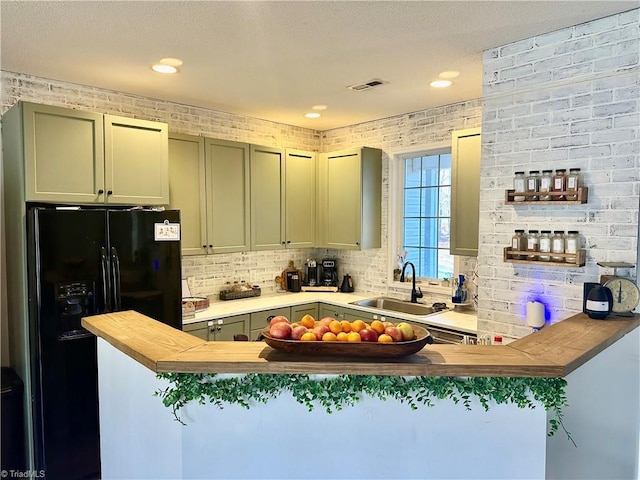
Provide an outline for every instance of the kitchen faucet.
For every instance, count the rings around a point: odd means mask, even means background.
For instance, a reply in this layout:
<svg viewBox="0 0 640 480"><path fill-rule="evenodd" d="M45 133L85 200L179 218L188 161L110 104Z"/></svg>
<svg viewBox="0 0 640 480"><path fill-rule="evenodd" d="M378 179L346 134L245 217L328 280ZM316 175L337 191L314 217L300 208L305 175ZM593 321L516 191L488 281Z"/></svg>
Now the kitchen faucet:
<svg viewBox="0 0 640 480"><path fill-rule="evenodd" d="M407 265L410 265L412 269L412 282L411 299L411 303L418 303L416 299L424 297L420 288L416 289L416 276L415 267L412 262L406 262L403 266L401 276L401 281L404 281L405 277L405 273Z"/></svg>

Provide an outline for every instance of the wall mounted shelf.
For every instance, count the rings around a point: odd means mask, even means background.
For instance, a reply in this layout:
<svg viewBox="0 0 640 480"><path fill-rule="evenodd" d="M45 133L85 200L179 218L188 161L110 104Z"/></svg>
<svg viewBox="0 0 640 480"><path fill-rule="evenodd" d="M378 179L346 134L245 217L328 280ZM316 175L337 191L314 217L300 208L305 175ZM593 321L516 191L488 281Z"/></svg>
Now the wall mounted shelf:
<svg viewBox="0 0 640 480"><path fill-rule="evenodd" d="M567 267L573 268L585 266L586 261L586 253L585 249L579 249L576 254L570 253L556 253L542 252L520 251L513 250L511 247L504 247L503 257L503 261L507 263L528 264L533 265ZM548 261L538 260L542 256L549 256L562 257L568 260L564 262ZM521 255L531 256L535 256L536 260L530 259L517 259L512 257Z"/></svg>
<svg viewBox="0 0 640 480"><path fill-rule="evenodd" d="M540 196L541 192L516 192L513 190L505 190L505 205L557 205L580 204L588 203L588 187L579 187L577 191L542 192L543 195L548 195L552 197L564 195L576 196L577 200L526 200L536 196ZM523 201L515 201L514 196L523 196L527 199Z"/></svg>

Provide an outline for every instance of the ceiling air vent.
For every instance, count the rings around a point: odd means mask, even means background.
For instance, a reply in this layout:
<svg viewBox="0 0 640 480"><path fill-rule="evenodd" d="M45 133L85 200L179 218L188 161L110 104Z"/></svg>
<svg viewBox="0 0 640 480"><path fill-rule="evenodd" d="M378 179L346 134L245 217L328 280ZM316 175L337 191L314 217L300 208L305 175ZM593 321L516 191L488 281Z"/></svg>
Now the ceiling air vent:
<svg viewBox="0 0 640 480"><path fill-rule="evenodd" d="M350 89L354 91L364 91L385 84L383 83L386 83L379 79L374 79L368 82L352 85L346 88Z"/></svg>

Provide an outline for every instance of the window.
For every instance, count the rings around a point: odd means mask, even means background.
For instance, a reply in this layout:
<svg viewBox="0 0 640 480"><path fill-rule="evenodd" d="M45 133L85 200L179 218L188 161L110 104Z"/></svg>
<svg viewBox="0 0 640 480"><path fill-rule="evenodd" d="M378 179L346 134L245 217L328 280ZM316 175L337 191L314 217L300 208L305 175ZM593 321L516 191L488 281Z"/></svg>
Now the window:
<svg viewBox="0 0 640 480"><path fill-rule="evenodd" d="M451 153L448 149L435 152L420 152L399 155L402 184L400 199L402 221L397 223L403 232L398 236L399 251L407 252L406 261L410 261L416 266L416 276L425 278L440 279L453 276L455 258L449 253L450 237L451 173Z"/></svg>

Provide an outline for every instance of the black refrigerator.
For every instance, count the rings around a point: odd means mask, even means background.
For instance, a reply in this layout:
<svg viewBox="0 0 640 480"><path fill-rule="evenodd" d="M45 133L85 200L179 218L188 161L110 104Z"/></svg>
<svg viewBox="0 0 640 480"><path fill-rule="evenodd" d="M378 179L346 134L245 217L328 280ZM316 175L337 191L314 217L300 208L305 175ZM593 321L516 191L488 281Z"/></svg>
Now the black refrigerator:
<svg viewBox="0 0 640 480"><path fill-rule="evenodd" d="M96 337L81 326L82 316L125 310L134 310L178 329L182 328L181 307L180 211L128 209L29 206L27 213L29 291L29 329L32 378L32 393L35 469L44 471L48 480L100 478L100 465Z"/></svg>

